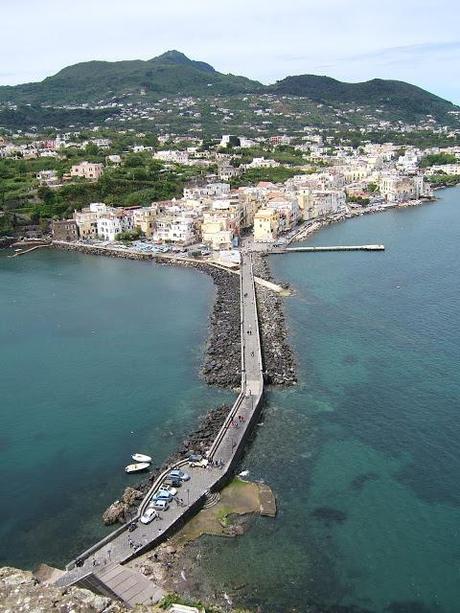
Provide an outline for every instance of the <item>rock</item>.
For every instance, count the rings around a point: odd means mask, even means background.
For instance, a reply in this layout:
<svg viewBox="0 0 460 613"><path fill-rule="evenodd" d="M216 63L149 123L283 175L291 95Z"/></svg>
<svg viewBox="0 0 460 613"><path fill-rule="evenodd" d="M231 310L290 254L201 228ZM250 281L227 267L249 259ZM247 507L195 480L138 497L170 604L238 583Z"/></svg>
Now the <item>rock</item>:
<svg viewBox="0 0 460 613"><path fill-rule="evenodd" d="M111 525L117 523L117 522L124 523L125 508L125 504L119 501L113 503L107 508L102 517L103 521L105 525Z"/></svg>
<svg viewBox="0 0 460 613"><path fill-rule="evenodd" d="M272 385L294 385L297 381L295 363L292 351L287 340L287 329L283 312L281 298L266 288L256 285L256 292L260 326L265 382ZM253 254L254 274L268 280L273 280L266 257L259 254Z"/></svg>
<svg viewBox="0 0 460 613"><path fill-rule="evenodd" d="M109 597L97 595L88 590L75 587L65 588L59 588L53 585L42 585L30 572L4 566L0 571L0 610L13 612L20 611L32 611L36 613L47 613L54 611L81 613L123 613L129 610L120 603L112 601Z"/></svg>
<svg viewBox="0 0 460 613"><path fill-rule="evenodd" d="M129 507L132 506L143 498L143 494L142 492L131 487L127 487L124 492L122 496L122 502Z"/></svg>

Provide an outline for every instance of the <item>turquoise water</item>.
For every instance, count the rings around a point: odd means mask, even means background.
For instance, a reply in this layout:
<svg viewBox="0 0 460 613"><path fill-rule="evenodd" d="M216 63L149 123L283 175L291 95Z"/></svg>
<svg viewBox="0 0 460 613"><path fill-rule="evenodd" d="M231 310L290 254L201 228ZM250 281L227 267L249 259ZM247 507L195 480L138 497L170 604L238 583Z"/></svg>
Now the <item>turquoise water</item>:
<svg viewBox="0 0 460 613"><path fill-rule="evenodd" d="M0 257L0 362L1 366L0 495L0 563L29 568L42 561L60 566L107 532L99 518L106 507L121 494L125 486L136 483L136 476L126 476L123 469L135 451L148 452L160 464L198 420L199 416L229 396L208 388L197 376L207 330L207 319L215 292L211 280L198 272L143 263L43 250L10 260L4 251Z"/></svg>
<svg viewBox="0 0 460 613"><path fill-rule="evenodd" d="M227 591L235 602L272 611L340 610L398 613L455 613L460 610L460 380L460 294L458 247L460 243L460 189L438 192L441 200L436 204L364 217L322 230L308 244L386 243L385 253L290 254L271 258L276 277L293 285L297 293L285 302L291 340L297 354L300 384L295 388L268 392L262 424L243 462L251 477L269 482L278 497L278 519L255 518L247 534L235 539L205 538L191 549L200 556L195 567L218 594ZM60 564L104 532L99 521L100 513L129 480L121 471L133 450L146 450L163 459L204 410L224 397L200 383L197 374L213 290L210 280L193 271L77 255L43 252L12 260L0 259L0 341L2 412L0 483L2 502L1 563L29 566L41 561Z"/></svg>
<svg viewBox="0 0 460 613"><path fill-rule="evenodd" d="M308 245L385 243L386 253L331 253L272 256L272 267L277 278L289 282L297 294L286 302L291 340L298 356L300 384L296 389L269 393L262 425L244 463L252 478L261 478L272 486L278 498L279 515L276 521L259 517L245 536L231 541L208 538L201 548L203 568L212 576L216 590L226 589L236 601L269 611L306 610L308 604L316 604L321 611L338 606L374 611L455 613L460 610L460 286L458 249L460 242L460 189L439 193L440 203L364 217L330 227L313 236Z"/></svg>

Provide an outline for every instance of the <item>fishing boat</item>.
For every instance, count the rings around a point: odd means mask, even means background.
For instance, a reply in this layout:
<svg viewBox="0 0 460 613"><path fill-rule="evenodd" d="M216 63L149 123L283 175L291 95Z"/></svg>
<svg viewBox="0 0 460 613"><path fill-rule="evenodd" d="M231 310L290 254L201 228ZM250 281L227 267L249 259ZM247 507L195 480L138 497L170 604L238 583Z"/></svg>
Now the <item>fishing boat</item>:
<svg viewBox="0 0 460 613"><path fill-rule="evenodd" d="M149 468L150 464L146 462L142 462L144 463L139 463L131 464L125 467L125 472L128 473L135 473L143 471Z"/></svg>
<svg viewBox="0 0 460 613"><path fill-rule="evenodd" d="M144 463L150 463L152 460L153 459L149 456L143 454L137 453L131 456L134 461Z"/></svg>

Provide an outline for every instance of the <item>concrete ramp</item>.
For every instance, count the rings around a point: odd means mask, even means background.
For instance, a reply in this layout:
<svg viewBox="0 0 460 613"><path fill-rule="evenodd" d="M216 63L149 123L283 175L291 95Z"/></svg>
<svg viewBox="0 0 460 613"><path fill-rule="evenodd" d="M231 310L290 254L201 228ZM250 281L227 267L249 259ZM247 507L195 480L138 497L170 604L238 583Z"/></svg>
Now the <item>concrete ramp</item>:
<svg viewBox="0 0 460 613"><path fill-rule="evenodd" d="M138 604L149 605L157 603L166 593L163 589L153 583L141 573L127 567L114 563L92 573L79 582L78 584L91 590L122 601L131 608Z"/></svg>

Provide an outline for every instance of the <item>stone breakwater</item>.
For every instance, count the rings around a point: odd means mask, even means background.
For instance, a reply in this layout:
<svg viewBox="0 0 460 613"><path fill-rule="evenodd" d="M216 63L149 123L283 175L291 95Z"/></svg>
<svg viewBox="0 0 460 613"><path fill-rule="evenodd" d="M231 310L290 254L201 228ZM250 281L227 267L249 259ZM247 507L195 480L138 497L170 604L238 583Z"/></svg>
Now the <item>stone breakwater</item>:
<svg viewBox="0 0 460 613"><path fill-rule="evenodd" d="M197 269L211 277L217 291L210 319L210 328L201 373L207 383L225 388L238 389L241 381L240 294L239 276L203 261L160 257L154 255L73 243L62 243L53 245L58 248L89 254L148 261L167 266L183 266ZM287 342L287 331L280 297L267 288L257 286L257 298L261 330L261 339L266 382L275 385L291 385L296 383L296 369L292 352ZM126 488L120 499L114 502L103 514L103 520L106 525L129 522L136 514L141 501L159 474L176 461L185 457L190 450L201 452L208 448L216 436L231 407L223 406L208 412L197 430L185 440L179 450L168 458L161 467L155 468L146 479L134 487ZM256 275L271 281L271 276L267 259L254 254L254 269Z"/></svg>
<svg viewBox="0 0 460 613"><path fill-rule="evenodd" d="M228 272L215 268L204 266L201 270L212 277L216 287L217 293L210 319L210 327L202 372L204 378L208 384L231 388L239 388L241 381L241 345L240 322L240 286L239 277Z"/></svg>
<svg viewBox="0 0 460 613"><path fill-rule="evenodd" d="M193 268L199 270L212 278L216 289L216 296L210 318L210 328L201 373L207 384L233 389L240 387L241 374L240 297L239 277L223 269L212 266L203 261L193 261L193 259L160 257L150 254L131 252L126 250L112 249L76 243L54 243L55 247L71 251L76 251L88 254L147 261L152 261L163 266L177 266Z"/></svg>
<svg viewBox="0 0 460 613"><path fill-rule="evenodd" d="M257 285L256 290L264 368L266 384L277 385L292 385L297 382L296 365L293 353L287 339L288 333L280 296L264 287ZM254 274L269 281L273 281L267 257L260 254L253 254Z"/></svg>
<svg viewBox="0 0 460 613"><path fill-rule="evenodd" d="M217 435L231 407L227 405L223 405L205 414L197 429L184 440L176 451L168 457L162 465L154 468L145 479L134 487L127 487L123 493L122 497L109 506L103 515L103 520L106 525L111 525L117 522L123 524L128 522L136 515L139 505L150 488L159 475L170 466L176 462L187 457L189 453L193 452L203 454L209 447Z"/></svg>
<svg viewBox="0 0 460 613"><path fill-rule="evenodd" d="M186 258L170 258L118 249L73 243L54 243L55 247L89 254L149 261L155 262L161 265L189 267L199 270L212 278L216 288L216 297L210 317L210 328L201 373L207 384L232 389L239 389L241 377L240 296L239 277L226 270L211 265L204 261L196 261ZM267 384L276 385L291 385L297 382L295 359L287 340L287 329L280 297L268 289L257 285L257 296L265 378ZM255 252L253 258L255 275L271 281L272 277L267 258Z"/></svg>

